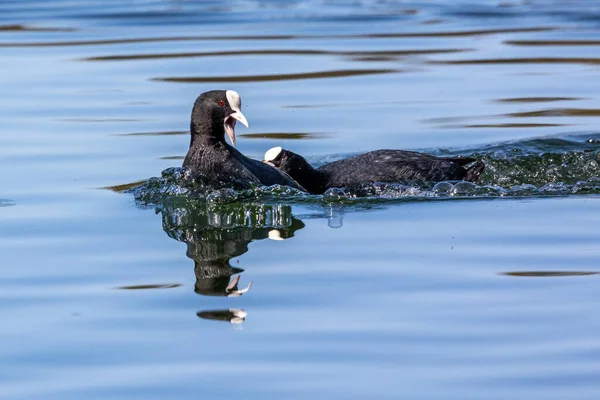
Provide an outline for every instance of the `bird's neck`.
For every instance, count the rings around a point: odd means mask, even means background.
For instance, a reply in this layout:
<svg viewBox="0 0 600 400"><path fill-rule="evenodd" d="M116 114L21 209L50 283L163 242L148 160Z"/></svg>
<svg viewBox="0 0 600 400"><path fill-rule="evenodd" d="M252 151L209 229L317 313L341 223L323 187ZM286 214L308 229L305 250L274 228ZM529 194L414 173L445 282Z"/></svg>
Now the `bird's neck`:
<svg viewBox="0 0 600 400"><path fill-rule="evenodd" d="M229 147L225 141L224 136L224 128L209 123L205 123L202 125L194 124L192 121L190 128L191 135L189 148L182 165L185 168L191 168L192 171L197 168L203 165L205 161L204 157L207 152L211 152L220 149L228 149Z"/></svg>
<svg viewBox="0 0 600 400"><path fill-rule="evenodd" d="M312 167L310 164L306 163L303 167L303 171L302 172L297 179L294 177L297 182L308 191L315 194L319 194L323 193L326 189L328 177L327 174Z"/></svg>
<svg viewBox="0 0 600 400"><path fill-rule="evenodd" d="M217 121L212 120L208 121L203 121L200 123L195 123L192 121L190 125L190 129L191 137L190 146L221 142L225 143L224 135L225 135L224 127L222 121Z"/></svg>

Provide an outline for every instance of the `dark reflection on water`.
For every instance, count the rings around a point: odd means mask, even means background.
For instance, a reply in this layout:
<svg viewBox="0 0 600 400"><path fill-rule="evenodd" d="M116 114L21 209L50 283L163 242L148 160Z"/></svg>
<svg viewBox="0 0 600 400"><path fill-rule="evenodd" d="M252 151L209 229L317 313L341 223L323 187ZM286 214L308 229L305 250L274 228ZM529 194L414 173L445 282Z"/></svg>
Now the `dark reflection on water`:
<svg viewBox="0 0 600 400"><path fill-rule="evenodd" d="M459 125L459 127L464 128L532 128L549 127L568 126L568 124L560 124L538 123L499 123L497 124L473 124ZM456 126L449 125L445 128L455 128Z"/></svg>
<svg viewBox="0 0 600 400"><path fill-rule="evenodd" d="M401 33L390 33L370 34L359 36L357 37L378 38L408 38L431 37L455 37L489 35L502 34L540 32L547 32L557 29L550 27L524 27L520 28L494 29L469 30L461 31L446 31L424 32L417 32L409 33L405 32ZM344 36L348 38L352 36Z"/></svg>
<svg viewBox="0 0 600 400"><path fill-rule="evenodd" d="M581 271L517 271L515 272L506 272L501 274L503 275L521 277L558 277L579 276L583 276L599 274L599 272Z"/></svg>
<svg viewBox="0 0 600 400"><path fill-rule="evenodd" d="M276 81L299 80L349 77L356 76L386 74L402 72L401 70L393 69L361 69L349 70L337 70L288 74L260 75L227 76L171 77L163 77L151 78L154 80L159 81L183 83L200 83L251 82L265 82Z"/></svg>
<svg viewBox="0 0 600 400"><path fill-rule="evenodd" d="M276 55L326 55L347 56L366 57L389 56L391 60L394 55L400 57L405 56L456 53L469 51L469 49L425 49L403 50L360 51L336 51L314 50L283 50L250 50L228 51L212 52L145 54L120 55L89 57L81 60L86 61L122 61L154 59L183 58L208 57L237 56L267 55L271 56Z"/></svg>
<svg viewBox="0 0 600 400"><path fill-rule="evenodd" d="M0 32L8 32L6 31L15 32L73 32L77 30L73 28L42 27L38 27L22 25L0 25Z"/></svg>
<svg viewBox="0 0 600 400"><path fill-rule="evenodd" d="M238 136L243 137L250 139L270 139L291 140L322 139L327 137L328 135L324 133L318 133L286 132L280 132L282 133L274 132L268 133L258 133L242 134Z"/></svg>
<svg viewBox="0 0 600 400"><path fill-rule="evenodd" d="M222 310L214 310L198 311L197 316L203 319L221 321L229 322L234 324L238 324L244 322L246 318L247 314L243 309L226 309Z"/></svg>
<svg viewBox="0 0 600 400"><path fill-rule="evenodd" d="M558 117L562 118L569 117L596 117L600 116L600 109L559 108L552 108L547 109L515 112L505 114L493 115L465 116L459 116L439 118L433 118L423 121L429 123L441 123L440 127L447 128L454 128L458 127L469 128L480 128L491 127L495 128L499 127L506 128L529 128L552 127L569 126L575 124L561 123L538 122L534 123L528 122L509 122L491 123L469 124L451 124L463 121L516 118L554 118ZM516 100L515 103L520 103Z"/></svg>
<svg viewBox="0 0 600 400"><path fill-rule="evenodd" d="M525 27L523 28L491 29L476 30L413 32L379 33L352 35L271 35L219 36L181 36L111 39L61 41L49 42L0 42L0 47L51 47L74 46L113 45L137 43L169 42L186 41L211 41L215 40L232 41L293 40L291 39L355 39L398 38L422 38L465 37L500 34L546 32L557 29L550 27Z"/></svg>
<svg viewBox="0 0 600 400"><path fill-rule="evenodd" d="M504 42L505 43L510 45L521 46L595 46L600 45L600 40L509 40Z"/></svg>
<svg viewBox="0 0 600 400"><path fill-rule="evenodd" d="M137 285L123 286L117 287L117 289L126 290L137 290L158 289L165 289L176 288L182 286L181 284L148 284L144 285Z"/></svg>
<svg viewBox="0 0 600 400"><path fill-rule="evenodd" d="M294 36L288 36L274 35L272 36L238 36L216 37L207 36L163 37L138 38L124 39L108 39L92 40L70 41L42 42L30 42L20 43L4 42L0 43L0 47L52 47L83 46L106 45L115 45L139 43L152 43L167 42L190 41L217 40L230 40L234 41L243 40L249 40L253 41L260 40L281 40L292 39Z"/></svg>
<svg viewBox="0 0 600 400"><path fill-rule="evenodd" d="M327 134L323 133L293 132L270 132L262 133L258 132L256 133L251 133L237 134L238 137L244 137L250 139L275 139L288 140L311 139L327 138ZM117 136L161 136L184 135L189 135L189 131L164 131L162 132L140 132L130 133L114 134Z"/></svg>
<svg viewBox="0 0 600 400"><path fill-rule="evenodd" d="M540 103L549 102L566 101L570 101L585 100L581 98L567 97L518 97L516 98L509 98L497 99L496 102L513 103Z"/></svg>
<svg viewBox="0 0 600 400"><path fill-rule="evenodd" d="M574 117L572 116L581 117L596 117L600 116L600 109L591 109L569 108L555 108L553 109L547 109L513 113L507 114L507 116L520 118L527 117Z"/></svg>
<svg viewBox="0 0 600 400"><path fill-rule="evenodd" d="M454 60L436 60L430 61L427 63L434 64L463 65L475 65L498 64L585 64L596 65L600 64L600 58L584 57L524 57L522 58L508 58L486 59L476 59Z"/></svg>
<svg viewBox="0 0 600 400"><path fill-rule="evenodd" d="M4 207L13 206L16 204L12 201L7 199L0 199L0 207Z"/></svg>
<svg viewBox="0 0 600 400"><path fill-rule="evenodd" d="M194 261L194 270L196 278L195 292L202 295L232 297L241 295L250 289L252 281L244 288L239 288L240 274L245 270L231 265L231 260L247 252L249 244L254 241L267 239L282 240L292 238L295 232L303 228L304 223L292 215L291 205L279 204L247 203L235 203L224 205L214 205L193 201L181 206L163 206L158 208L162 216L162 227L169 237L187 244L186 256Z"/></svg>

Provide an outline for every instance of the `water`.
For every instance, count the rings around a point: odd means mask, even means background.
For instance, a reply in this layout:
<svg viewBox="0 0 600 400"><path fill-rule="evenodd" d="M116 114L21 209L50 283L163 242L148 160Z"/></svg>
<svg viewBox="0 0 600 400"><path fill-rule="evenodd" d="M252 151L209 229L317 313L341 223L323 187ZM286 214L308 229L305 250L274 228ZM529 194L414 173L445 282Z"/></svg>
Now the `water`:
<svg viewBox="0 0 600 400"><path fill-rule="evenodd" d="M316 0L244 1L43 1L25 0L0 3L0 88L0 247L1 261L0 397L13 399L198 398L241 396L248 398L475 398L596 399L600 393L596 370L600 367L596 286L598 282L598 152L600 8L592 1L332 1ZM445 183L438 186L381 185L311 197L281 188L191 196L169 181L177 170L140 187L140 183L168 168L180 166L188 145L189 112L197 94L216 87L239 91L251 128L237 127L239 150L260 159L266 150L279 144L318 164L377 148L402 148L444 155L478 155L489 165L479 186Z"/></svg>

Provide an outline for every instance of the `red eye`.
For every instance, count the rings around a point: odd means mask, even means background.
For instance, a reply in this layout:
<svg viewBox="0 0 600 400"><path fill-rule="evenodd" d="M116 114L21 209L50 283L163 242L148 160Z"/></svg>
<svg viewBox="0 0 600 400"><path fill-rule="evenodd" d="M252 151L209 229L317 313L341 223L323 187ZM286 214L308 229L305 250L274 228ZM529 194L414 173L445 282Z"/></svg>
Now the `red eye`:
<svg viewBox="0 0 600 400"><path fill-rule="evenodd" d="M218 102L219 106L224 106L225 104L226 103L222 100L221 100Z"/></svg>

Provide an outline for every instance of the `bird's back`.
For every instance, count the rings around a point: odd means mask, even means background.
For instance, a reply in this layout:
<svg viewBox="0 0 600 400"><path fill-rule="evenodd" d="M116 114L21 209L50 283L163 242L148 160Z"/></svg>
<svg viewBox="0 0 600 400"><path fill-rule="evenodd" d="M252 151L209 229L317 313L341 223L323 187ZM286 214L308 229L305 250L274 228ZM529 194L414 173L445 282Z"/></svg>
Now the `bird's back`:
<svg viewBox="0 0 600 400"><path fill-rule="evenodd" d="M324 165L317 169L328 175L330 187L354 186L365 182L397 182L421 180L426 181L461 180L466 176L466 170L458 163L454 161L416 152L397 150L377 150Z"/></svg>
<svg viewBox="0 0 600 400"><path fill-rule="evenodd" d="M183 167L196 181L200 181L204 184L215 188L230 187L237 189L242 188L246 188L254 184L260 184L259 179L251 173L236 159L235 154L231 152L228 145L223 143L216 143L209 145L194 143L190 148L183 162Z"/></svg>

